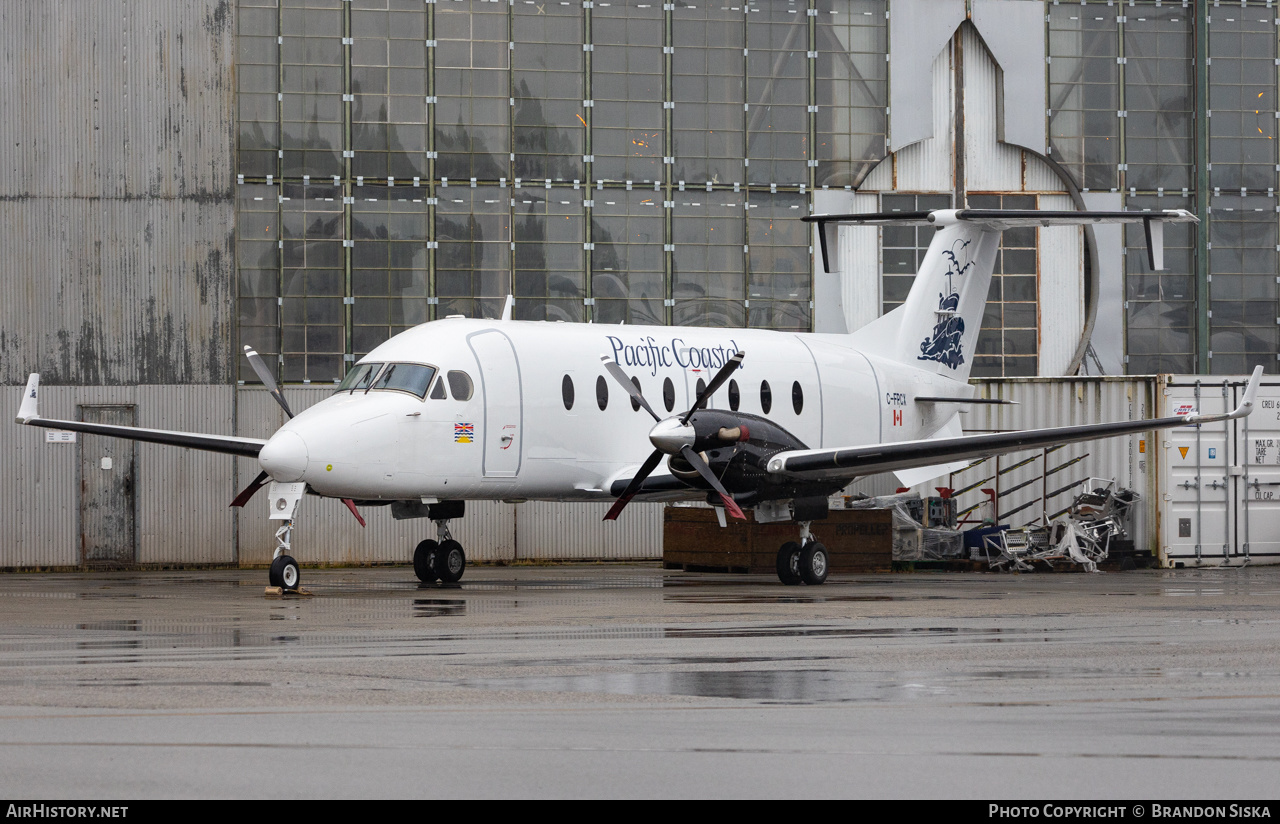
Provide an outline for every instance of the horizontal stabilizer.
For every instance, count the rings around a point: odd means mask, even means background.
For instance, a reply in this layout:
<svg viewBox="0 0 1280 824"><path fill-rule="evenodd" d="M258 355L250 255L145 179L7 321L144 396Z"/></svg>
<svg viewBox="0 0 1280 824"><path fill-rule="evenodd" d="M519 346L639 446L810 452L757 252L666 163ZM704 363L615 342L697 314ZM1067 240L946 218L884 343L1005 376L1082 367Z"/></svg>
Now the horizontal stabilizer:
<svg viewBox="0 0 1280 824"><path fill-rule="evenodd" d="M1199 222L1195 215L1186 210L1140 211L1093 211L961 209L924 211L805 216L802 221L818 224L820 246L825 271L831 271L826 227L830 224L863 225L933 225L939 227L965 222L982 224L996 230L1018 227L1038 227L1108 223L1144 223L1149 261L1153 270L1163 268L1163 222Z"/></svg>

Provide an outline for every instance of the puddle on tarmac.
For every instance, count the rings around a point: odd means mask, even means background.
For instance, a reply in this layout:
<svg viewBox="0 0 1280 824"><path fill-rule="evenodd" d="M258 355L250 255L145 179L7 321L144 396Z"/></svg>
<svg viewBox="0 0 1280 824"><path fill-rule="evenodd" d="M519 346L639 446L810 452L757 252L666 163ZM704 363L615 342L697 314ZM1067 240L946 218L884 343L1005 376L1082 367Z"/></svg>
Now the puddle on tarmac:
<svg viewBox="0 0 1280 824"><path fill-rule="evenodd" d="M966 702L981 693L980 682L993 679L1005 681L1030 680L1114 679L1118 676L1157 678L1165 676L1160 669L1121 671L1110 669L1085 670L1066 668L1060 669L930 673L872 673L843 670L686 671L668 672L614 673L568 676L544 676L458 680L455 686L494 690L595 693L619 695L676 695L751 700L772 703L835 703L953 699Z"/></svg>
<svg viewBox="0 0 1280 824"><path fill-rule="evenodd" d="M457 615L462 615L466 613L467 601L459 599L413 599L413 617L433 617Z"/></svg>

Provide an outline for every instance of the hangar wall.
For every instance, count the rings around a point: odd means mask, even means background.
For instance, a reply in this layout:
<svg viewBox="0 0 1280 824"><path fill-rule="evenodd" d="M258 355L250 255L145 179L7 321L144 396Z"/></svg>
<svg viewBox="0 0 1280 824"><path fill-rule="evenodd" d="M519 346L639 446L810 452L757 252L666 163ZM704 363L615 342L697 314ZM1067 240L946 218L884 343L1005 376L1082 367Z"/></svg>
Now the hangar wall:
<svg viewBox="0 0 1280 824"><path fill-rule="evenodd" d="M0 303L0 385L23 385L29 371L40 371L47 385L111 386L136 384L227 385L231 379L234 285L229 275L234 258L233 89L234 37L231 0L212 3L106 0L90 3L0 3L0 89L7 111L0 123L0 223L6 228L5 300Z"/></svg>

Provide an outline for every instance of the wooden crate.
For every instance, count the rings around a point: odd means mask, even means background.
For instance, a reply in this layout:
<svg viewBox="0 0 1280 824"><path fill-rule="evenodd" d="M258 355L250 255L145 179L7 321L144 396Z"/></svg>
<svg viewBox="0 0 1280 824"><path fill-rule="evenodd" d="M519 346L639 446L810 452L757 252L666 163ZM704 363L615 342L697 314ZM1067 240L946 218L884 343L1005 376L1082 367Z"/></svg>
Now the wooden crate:
<svg viewBox="0 0 1280 824"><path fill-rule="evenodd" d="M721 528L712 509L667 506L664 511L663 568L691 571L709 571L775 574L777 553L783 542L798 541L798 525L791 522L757 524L749 510L747 523L730 517L728 527ZM812 531L828 549L830 573L891 571L893 530L890 510L833 510L826 519L812 522Z"/></svg>

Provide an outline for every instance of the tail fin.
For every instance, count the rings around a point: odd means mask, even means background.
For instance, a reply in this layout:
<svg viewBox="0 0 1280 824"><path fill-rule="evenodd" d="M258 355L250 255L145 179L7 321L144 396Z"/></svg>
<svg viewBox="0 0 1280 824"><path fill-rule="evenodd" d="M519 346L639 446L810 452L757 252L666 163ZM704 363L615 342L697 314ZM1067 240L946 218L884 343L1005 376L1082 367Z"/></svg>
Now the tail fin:
<svg viewBox="0 0 1280 824"><path fill-rule="evenodd" d="M803 219L817 224L824 267L829 273L836 266L828 252L839 244L828 242L826 231L828 224L932 225L938 227L904 304L854 333L859 348L960 381L967 380L983 316L1001 232L1010 227L1067 225L1108 222L1144 222L1152 265L1162 265L1162 222L1198 222L1196 217L1183 209L1158 212L1082 212L966 209L908 213L849 215L814 215Z"/></svg>

